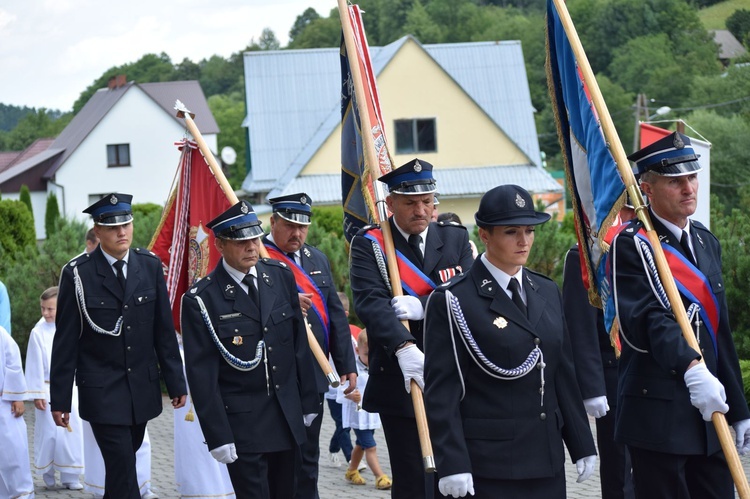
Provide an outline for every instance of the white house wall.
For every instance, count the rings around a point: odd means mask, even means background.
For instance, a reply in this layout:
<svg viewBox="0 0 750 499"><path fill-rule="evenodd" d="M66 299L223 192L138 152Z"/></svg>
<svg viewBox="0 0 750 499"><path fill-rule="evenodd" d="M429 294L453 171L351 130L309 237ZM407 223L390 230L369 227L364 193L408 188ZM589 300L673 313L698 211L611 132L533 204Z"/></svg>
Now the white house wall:
<svg viewBox="0 0 750 499"><path fill-rule="evenodd" d="M154 203L164 206L178 165L180 153L173 143L185 136L185 129L159 107L137 87L133 87L119 101L58 171L55 180L63 192L65 215L88 221L88 216L81 213L90 203L90 196L118 192L132 194L134 203ZM107 167L107 152L105 147L109 144L130 144L130 167ZM212 149L216 150L216 135L203 137Z"/></svg>

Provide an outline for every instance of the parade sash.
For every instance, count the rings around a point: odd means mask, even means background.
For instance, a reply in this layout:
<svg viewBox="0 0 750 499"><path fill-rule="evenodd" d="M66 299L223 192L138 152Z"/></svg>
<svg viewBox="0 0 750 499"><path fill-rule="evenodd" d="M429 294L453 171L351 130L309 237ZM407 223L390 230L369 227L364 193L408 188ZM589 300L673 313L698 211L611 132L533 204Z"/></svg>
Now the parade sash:
<svg viewBox="0 0 750 499"><path fill-rule="evenodd" d="M671 270L680 293L693 303L697 303L700 307L699 314L702 321L707 328L712 341L715 353L718 357L717 340L720 313L718 301L706 276L675 248L668 244L661 243L667 261ZM635 235L648 243L648 239L643 228Z"/></svg>
<svg viewBox="0 0 750 499"><path fill-rule="evenodd" d="M403 254L399 251L395 249L398 267L403 289L409 294L416 297L426 296L436 288L435 283L418 268ZM383 236L380 228L375 228L368 231L365 235L365 237L377 243L382 249L384 246ZM387 259L384 251L383 258Z"/></svg>
<svg viewBox="0 0 750 499"><path fill-rule="evenodd" d="M299 292L313 295L311 309L318 317L324 329L324 351L329 352L330 321L328 316L326 303L322 293L311 277L305 271L302 267L271 243L269 241L266 248L271 258L284 262L293 272L297 286Z"/></svg>

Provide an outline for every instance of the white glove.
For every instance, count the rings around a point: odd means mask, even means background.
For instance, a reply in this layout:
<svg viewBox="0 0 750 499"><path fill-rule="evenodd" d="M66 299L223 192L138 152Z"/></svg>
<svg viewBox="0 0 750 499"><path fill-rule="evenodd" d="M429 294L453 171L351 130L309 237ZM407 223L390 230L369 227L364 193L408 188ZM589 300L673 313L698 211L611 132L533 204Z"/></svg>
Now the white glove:
<svg viewBox="0 0 750 499"><path fill-rule="evenodd" d="M312 423L318 414L316 413L313 413L309 414L303 415L303 420L305 427L310 427Z"/></svg>
<svg viewBox="0 0 750 499"><path fill-rule="evenodd" d="M608 404L607 396L600 396L582 400L587 414L592 417L596 418L600 418L606 415L610 408Z"/></svg>
<svg viewBox="0 0 750 499"><path fill-rule="evenodd" d="M750 419L745 419L737 422L732 425L735 431L735 441L738 453L741 455L747 454L750 449Z"/></svg>
<svg viewBox="0 0 750 499"><path fill-rule="evenodd" d="M232 463L237 460L238 456L237 455L236 448L234 443L228 443L214 449L210 450L211 456L219 462L224 464L228 464Z"/></svg>
<svg viewBox="0 0 750 499"><path fill-rule="evenodd" d="M412 379L417 383L422 390L424 390L424 380L423 376L424 366L424 353L414 344L410 344L396 351L396 355L398 363L404 377L406 392L410 393L411 388L409 383Z"/></svg>
<svg viewBox="0 0 750 499"><path fill-rule="evenodd" d="M726 402L726 396L724 387L718 379L712 374L708 370L704 363L699 363L685 372L684 379L690 394L690 403L701 412L702 416L705 421L710 421L714 412L726 413L729 408Z"/></svg>
<svg viewBox="0 0 750 499"><path fill-rule="evenodd" d="M579 483L583 482L592 476L595 470L597 458L596 454L591 456L587 456L576 461L576 468L578 475L576 482Z"/></svg>
<svg viewBox="0 0 750 499"><path fill-rule="evenodd" d="M418 298L410 295L402 295L393 297L390 303L394 312L399 320L421 320L424 316L424 310L421 303Z"/></svg>
<svg viewBox="0 0 750 499"><path fill-rule="evenodd" d="M451 496L455 498L464 497L468 494L474 495L473 478L471 473L460 473L440 478L438 486L440 493L444 496Z"/></svg>

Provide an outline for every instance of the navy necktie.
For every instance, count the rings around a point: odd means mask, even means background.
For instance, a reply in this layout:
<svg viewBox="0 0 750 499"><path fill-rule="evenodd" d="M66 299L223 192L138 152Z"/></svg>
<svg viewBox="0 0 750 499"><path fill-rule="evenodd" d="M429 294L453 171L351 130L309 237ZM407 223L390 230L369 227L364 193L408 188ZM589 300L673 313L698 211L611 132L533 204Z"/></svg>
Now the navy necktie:
<svg viewBox="0 0 750 499"><path fill-rule="evenodd" d="M511 278L507 288L511 291L511 298L514 303L521 311L527 317L527 308L521 296L520 291L520 287L517 279Z"/></svg>
<svg viewBox="0 0 750 499"><path fill-rule="evenodd" d="M696 263L689 244L688 238L688 234L683 229L681 237L680 242L686 257L694 266Z"/></svg>
<svg viewBox="0 0 750 499"><path fill-rule="evenodd" d="M246 274L243 279L243 283L247 285L248 289L248 295L255 305L259 307L259 296L257 288L255 282L255 276L251 274Z"/></svg>
<svg viewBox="0 0 750 499"><path fill-rule="evenodd" d="M423 255L420 246L422 239L419 234L411 234L408 239L408 243L417 258L420 268L423 264Z"/></svg>
<svg viewBox="0 0 750 499"><path fill-rule="evenodd" d="M126 262L123 260L119 260L115 262L114 261L113 266L116 270L117 279L120 284L123 291L125 290L126 284L126 280L123 269Z"/></svg>

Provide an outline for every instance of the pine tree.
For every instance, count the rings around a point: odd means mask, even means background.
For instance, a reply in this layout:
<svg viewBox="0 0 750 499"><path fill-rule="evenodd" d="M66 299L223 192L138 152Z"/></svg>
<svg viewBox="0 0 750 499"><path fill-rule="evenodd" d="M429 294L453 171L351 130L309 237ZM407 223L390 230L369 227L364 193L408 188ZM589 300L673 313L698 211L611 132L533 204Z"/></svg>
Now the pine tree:
<svg viewBox="0 0 750 499"><path fill-rule="evenodd" d="M20 189L19 200L27 206L30 213L33 221L33 209L31 201L30 191L27 185L23 184Z"/></svg>
<svg viewBox="0 0 750 499"><path fill-rule="evenodd" d="M46 237L49 239L56 230L58 221L60 218L59 204L55 193L51 193L48 195L45 214L45 229Z"/></svg>

